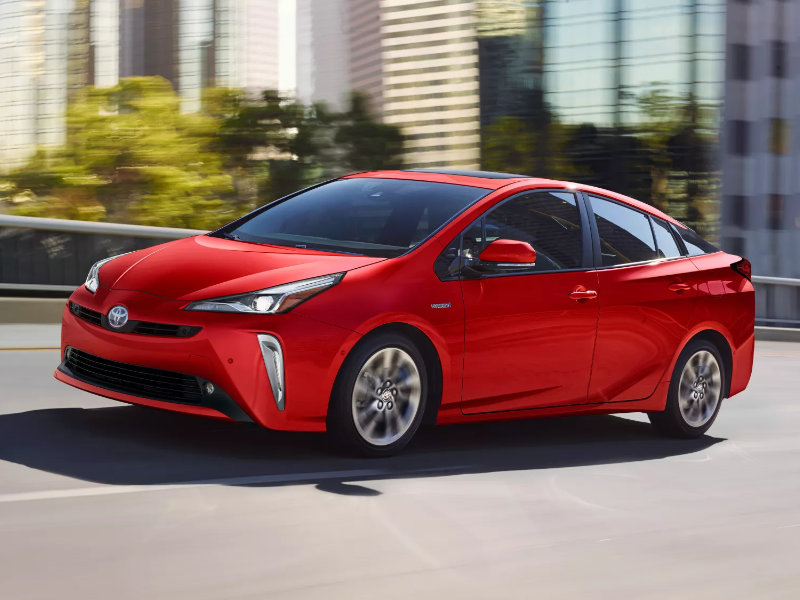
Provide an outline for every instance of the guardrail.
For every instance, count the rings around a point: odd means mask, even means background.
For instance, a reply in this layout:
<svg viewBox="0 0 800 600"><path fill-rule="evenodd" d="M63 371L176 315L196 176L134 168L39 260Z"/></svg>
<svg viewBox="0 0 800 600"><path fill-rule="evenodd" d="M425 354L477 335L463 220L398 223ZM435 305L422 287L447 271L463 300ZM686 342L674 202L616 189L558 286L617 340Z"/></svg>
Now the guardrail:
<svg viewBox="0 0 800 600"><path fill-rule="evenodd" d="M752 280L756 288L756 324L762 326L800 328L800 279L763 276L753 276Z"/></svg>
<svg viewBox="0 0 800 600"><path fill-rule="evenodd" d="M90 266L96 261L106 257L148 247L171 240L206 233L198 230L106 223L5 215L0 214L0 292L29 293L33 295L69 293L82 283Z"/></svg>
<svg viewBox="0 0 800 600"><path fill-rule="evenodd" d="M91 264L105 257L151 246L166 241L206 233L198 230L14 216L0 214L0 292L35 295L52 294L66 294L82 283ZM800 279L760 276L754 276L752 280L756 287L756 324L778 327L800 327Z"/></svg>

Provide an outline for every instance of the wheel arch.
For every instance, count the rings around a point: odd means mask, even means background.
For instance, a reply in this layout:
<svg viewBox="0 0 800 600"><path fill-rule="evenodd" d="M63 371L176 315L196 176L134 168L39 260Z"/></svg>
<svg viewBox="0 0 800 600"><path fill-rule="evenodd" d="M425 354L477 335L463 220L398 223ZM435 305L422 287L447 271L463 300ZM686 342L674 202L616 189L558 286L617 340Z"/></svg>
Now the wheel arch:
<svg viewBox="0 0 800 600"><path fill-rule="evenodd" d="M429 377L429 395L422 424L432 425L436 423L439 409L441 403L443 387L443 376L441 359L435 345L428 335L417 327L404 322L389 322L376 327L367 332L351 347L346 356L339 366L331 393L331 399L338 388L347 361L357 349L377 335L386 334L395 334L409 339L417 348L423 356ZM329 408L331 403L329 398Z"/></svg>
<svg viewBox="0 0 800 600"><path fill-rule="evenodd" d="M727 398L731 387L733 364L733 358L731 344L727 337L718 330L711 328L705 328L695 333L685 341L676 357L680 355L689 343L695 340L704 340L714 345L722 358L725 375L724 383L725 387L723 398Z"/></svg>

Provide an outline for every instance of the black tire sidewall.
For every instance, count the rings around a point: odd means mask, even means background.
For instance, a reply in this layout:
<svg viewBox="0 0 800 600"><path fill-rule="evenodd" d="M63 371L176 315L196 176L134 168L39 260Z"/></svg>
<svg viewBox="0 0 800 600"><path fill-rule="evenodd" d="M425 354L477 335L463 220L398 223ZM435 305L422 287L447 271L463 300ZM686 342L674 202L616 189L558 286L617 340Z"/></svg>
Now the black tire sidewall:
<svg viewBox="0 0 800 600"><path fill-rule="evenodd" d="M358 454L369 456L387 456L395 453L405 447L413 438L423 419L426 409L429 386L427 368L422 354L410 339L402 335L394 333L382 333L369 337L358 344L346 359L341 369L332 393L327 422L328 431L338 445ZM357 430L353 416L352 403L352 395L356 380L362 367L372 355L381 350L394 347L407 352L417 367L421 379L420 403L410 427L397 441L384 446L377 446L366 441Z"/></svg>

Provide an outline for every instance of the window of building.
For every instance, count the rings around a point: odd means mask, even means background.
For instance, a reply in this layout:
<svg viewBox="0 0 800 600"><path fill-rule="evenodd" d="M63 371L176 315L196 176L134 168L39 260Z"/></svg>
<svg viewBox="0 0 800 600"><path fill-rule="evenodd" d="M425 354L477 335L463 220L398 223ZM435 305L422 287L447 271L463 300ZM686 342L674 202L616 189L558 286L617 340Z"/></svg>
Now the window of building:
<svg viewBox="0 0 800 600"><path fill-rule="evenodd" d="M784 206L784 197L779 194L771 194L769 198L768 215L768 227L773 230L781 229Z"/></svg>
<svg viewBox="0 0 800 600"><path fill-rule="evenodd" d="M589 196L594 213L600 239L602 266L608 266L653 260L658 257L655 242L649 220L645 214L607 199L596 196Z"/></svg>
<svg viewBox="0 0 800 600"><path fill-rule="evenodd" d="M475 257L475 252L483 249L489 243L497 239L508 239L528 242L538 254L533 272L581 268L582 237L579 213L574 194L563 192L541 192L527 193L510 199L493 210L485 217L483 239L476 243L476 231L465 233L465 245Z"/></svg>
<svg viewBox="0 0 800 600"><path fill-rule="evenodd" d="M770 119L769 138L769 151L774 154L789 154L789 124L788 120L779 118Z"/></svg>
<svg viewBox="0 0 800 600"><path fill-rule="evenodd" d="M660 219L656 218L652 218L653 225L657 246L658 256L661 258L673 258L680 257L682 253L670 229L666 223Z"/></svg>
<svg viewBox="0 0 800 600"><path fill-rule="evenodd" d="M786 60L787 52L786 42L779 40L772 41L772 76L778 78L783 78L787 76Z"/></svg>
<svg viewBox="0 0 800 600"><path fill-rule="evenodd" d="M735 43L730 45L730 53L729 72L732 79L737 80L748 80L750 77L750 58L751 54L749 45L743 44Z"/></svg>
<svg viewBox="0 0 800 600"><path fill-rule="evenodd" d="M729 208L729 220L730 224L740 227L744 227L746 216L746 205L745 197L742 195L732 195L727 197L726 202Z"/></svg>
<svg viewBox="0 0 800 600"><path fill-rule="evenodd" d="M749 122L742 120L731 120L729 126L729 145L731 153L737 155L747 155L749 143Z"/></svg>

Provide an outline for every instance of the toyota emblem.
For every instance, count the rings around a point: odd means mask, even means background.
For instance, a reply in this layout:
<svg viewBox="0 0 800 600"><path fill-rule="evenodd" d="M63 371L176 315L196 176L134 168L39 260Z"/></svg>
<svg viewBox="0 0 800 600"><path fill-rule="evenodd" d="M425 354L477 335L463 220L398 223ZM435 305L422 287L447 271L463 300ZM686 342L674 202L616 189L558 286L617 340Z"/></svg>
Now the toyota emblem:
<svg viewBox="0 0 800 600"><path fill-rule="evenodd" d="M112 307L108 314L109 326L116 328L123 328L128 321L129 314L127 309L124 306L119 305Z"/></svg>

